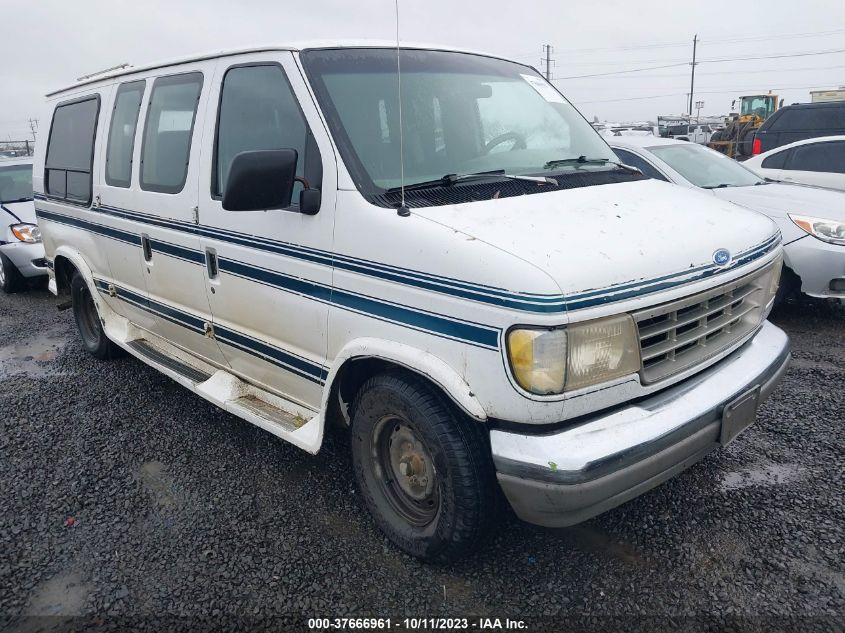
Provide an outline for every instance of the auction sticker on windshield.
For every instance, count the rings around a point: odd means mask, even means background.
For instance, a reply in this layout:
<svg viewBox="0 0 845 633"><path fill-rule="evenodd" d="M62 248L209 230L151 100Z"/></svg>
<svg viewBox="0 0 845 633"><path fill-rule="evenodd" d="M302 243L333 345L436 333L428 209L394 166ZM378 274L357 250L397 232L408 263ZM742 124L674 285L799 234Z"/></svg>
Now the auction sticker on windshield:
<svg viewBox="0 0 845 633"><path fill-rule="evenodd" d="M521 74L521 77L530 85L548 102L565 103L563 96L559 93L546 81L539 77L525 74Z"/></svg>

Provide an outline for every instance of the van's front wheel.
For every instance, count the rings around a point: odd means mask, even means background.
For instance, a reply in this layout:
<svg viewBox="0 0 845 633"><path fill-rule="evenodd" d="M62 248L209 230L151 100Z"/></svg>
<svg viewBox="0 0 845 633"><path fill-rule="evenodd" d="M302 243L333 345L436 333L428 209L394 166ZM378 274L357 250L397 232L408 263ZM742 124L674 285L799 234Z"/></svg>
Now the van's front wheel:
<svg viewBox="0 0 845 633"><path fill-rule="evenodd" d="M443 561L456 559L479 541L494 511L496 485L483 429L476 423L459 417L432 388L412 375L396 372L373 377L362 386L355 399L352 428L352 456L356 478L369 510L384 533L405 552L426 560Z"/></svg>
<svg viewBox="0 0 845 633"><path fill-rule="evenodd" d="M89 289L82 276L79 272L75 270L70 283L73 312L83 344L87 351L100 360L111 358L115 356L116 347L106 336L95 304Z"/></svg>

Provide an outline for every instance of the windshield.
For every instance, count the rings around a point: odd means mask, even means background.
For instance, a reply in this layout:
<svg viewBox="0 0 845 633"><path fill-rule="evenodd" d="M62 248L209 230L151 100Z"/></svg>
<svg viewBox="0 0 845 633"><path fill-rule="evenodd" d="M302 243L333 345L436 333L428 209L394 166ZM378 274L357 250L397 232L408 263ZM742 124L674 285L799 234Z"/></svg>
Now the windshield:
<svg viewBox="0 0 845 633"><path fill-rule="evenodd" d="M741 105L741 115L756 115L764 119L773 112L774 96L764 95L763 96L743 97Z"/></svg>
<svg viewBox="0 0 845 633"><path fill-rule="evenodd" d="M657 156L694 185L704 188L712 188L722 186L747 186L754 185L764 182L755 174L732 159L722 154L693 143L676 144L649 147L648 150Z"/></svg>
<svg viewBox="0 0 845 633"><path fill-rule="evenodd" d="M32 180L32 164L19 164L8 166L0 166L0 202L8 202L20 200L31 200L33 195Z"/></svg>
<svg viewBox="0 0 845 633"><path fill-rule="evenodd" d="M451 175L503 170L509 175L568 173L614 169L613 165L602 163L580 163L544 169L546 163L567 158L616 159L612 151L588 123L551 85L527 66L477 55L438 51L401 50L402 121L405 186ZM345 161L362 193L378 194L401 184L396 50L390 49L305 50L301 59Z"/></svg>

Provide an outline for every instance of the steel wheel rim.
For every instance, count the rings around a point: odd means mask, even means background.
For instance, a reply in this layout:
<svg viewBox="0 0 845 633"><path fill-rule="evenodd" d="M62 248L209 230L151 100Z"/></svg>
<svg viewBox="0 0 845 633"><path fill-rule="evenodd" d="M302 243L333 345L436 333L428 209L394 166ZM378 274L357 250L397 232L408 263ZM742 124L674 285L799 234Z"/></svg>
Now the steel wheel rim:
<svg viewBox="0 0 845 633"><path fill-rule="evenodd" d="M411 525L421 528L429 525L439 513L440 501L439 481L431 454L413 425L398 416L390 415L384 417L375 425L372 436L371 448L376 479L386 499L395 512Z"/></svg>

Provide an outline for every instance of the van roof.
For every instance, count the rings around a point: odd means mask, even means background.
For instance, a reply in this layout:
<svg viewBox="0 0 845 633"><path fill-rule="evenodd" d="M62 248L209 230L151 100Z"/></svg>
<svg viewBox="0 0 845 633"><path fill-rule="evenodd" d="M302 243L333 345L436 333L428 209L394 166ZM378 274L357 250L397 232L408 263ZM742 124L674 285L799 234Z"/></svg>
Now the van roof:
<svg viewBox="0 0 845 633"><path fill-rule="evenodd" d="M308 40L286 44L272 44L242 48L226 49L195 54L151 63L138 66L129 66L98 74L46 94L48 98L88 85L104 82L119 77L161 68L199 61L242 54L275 51L291 51L296 52L308 49L367 48L396 48L396 42L388 40L349 40L345 41L329 40ZM441 45L410 42L401 42L401 49L426 50L435 50L476 54L502 59L508 59L503 56L479 51Z"/></svg>

